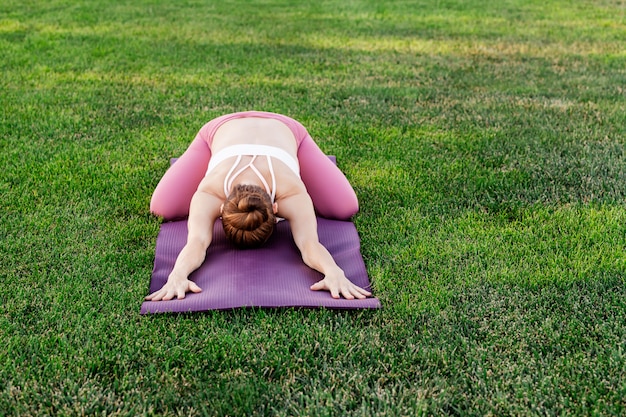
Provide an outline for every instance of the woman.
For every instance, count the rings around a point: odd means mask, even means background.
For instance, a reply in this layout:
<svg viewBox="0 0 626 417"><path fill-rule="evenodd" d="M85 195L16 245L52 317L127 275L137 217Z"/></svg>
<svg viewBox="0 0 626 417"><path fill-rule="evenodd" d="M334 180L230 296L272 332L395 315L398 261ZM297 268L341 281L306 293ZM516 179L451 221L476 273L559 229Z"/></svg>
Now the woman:
<svg viewBox="0 0 626 417"><path fill-rule="evenodd" d="M318 239L316 213L324 217L347 220L358 211L358 200L346 178L319 148L302 125L289 117L273 113L251 111L222 116L207 123L200 131L188 149L163 177L152 196L151 212L169 220L188 216L188 240L178 257L165 285L159 290L147 296L146 300L154 301L184 298L187 292L201 292L200 288L187 277L203 263L212 238L214 221L221 216L226 237L237 246L242 248L259 246L267 240L272 233L277 216L288 220L296 246L300 251L305 264L323 274L324 278L311 286L311 290L328 290L333 298L361 299L371 295L368 291L353 284Z"/></svg>

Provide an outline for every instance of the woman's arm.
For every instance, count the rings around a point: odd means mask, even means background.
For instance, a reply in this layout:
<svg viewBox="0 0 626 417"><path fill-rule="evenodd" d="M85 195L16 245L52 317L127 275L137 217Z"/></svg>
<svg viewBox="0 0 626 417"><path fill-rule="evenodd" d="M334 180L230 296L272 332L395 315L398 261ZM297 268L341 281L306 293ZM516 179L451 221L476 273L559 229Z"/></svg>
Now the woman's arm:
<svg viewBox="0 0 626 417"><path fill-rule="evenodd" d="M324 278L311 286L311 290L325 290L330 291L332 298L338 298L343 297L347 299L361 299L371 295L369 291L355 285L346 277L344 271L338 266L329 252L319 241L317 230L317 224L313 204L310 197L305 191L285 198L278 203L279 215L286 218L289 222L294 240L301 253L304 263L311 268L316 270L323 274Z"/></svg>
<svg viewBox="0 0 626 417"><path fill-rule="evenodd" d="M159 290L149 295L145 299L149 301L171 300L175 297L181 299L185 297L186 292L201 292L200 287L188 278L190 274L202 265L213 236L213 226L215 221L219 216L222 202L217 196L198 190L193 196L190 207L190 212L188 220L188 235L186 244L178 256L173 269L165 285Z"/></svg>

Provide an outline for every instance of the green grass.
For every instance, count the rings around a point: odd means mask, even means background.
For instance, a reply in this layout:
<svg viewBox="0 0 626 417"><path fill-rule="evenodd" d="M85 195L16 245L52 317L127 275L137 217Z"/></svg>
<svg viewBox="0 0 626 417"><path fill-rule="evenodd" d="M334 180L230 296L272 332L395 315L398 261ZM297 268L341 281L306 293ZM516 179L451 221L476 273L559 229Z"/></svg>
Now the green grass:
<svg viewBox="0 0 626 417"><path fill-rule="evenodd" d="M205 1L3 0L0 9L0 309L0 415L278 415L354 416L385 415L616 415L626 413L626 109L626 4L621 0L393 1ZM138 311L149 282L159 221L148 213L150 195L172 157L182 153L203 123L223 113L252 109L282 112L302 121L325 151L336 155L361 200L361 211L355 218L368 271L385 309L374 312L336 312L321 310L249 310L191 315L144 317Z"/></svg>

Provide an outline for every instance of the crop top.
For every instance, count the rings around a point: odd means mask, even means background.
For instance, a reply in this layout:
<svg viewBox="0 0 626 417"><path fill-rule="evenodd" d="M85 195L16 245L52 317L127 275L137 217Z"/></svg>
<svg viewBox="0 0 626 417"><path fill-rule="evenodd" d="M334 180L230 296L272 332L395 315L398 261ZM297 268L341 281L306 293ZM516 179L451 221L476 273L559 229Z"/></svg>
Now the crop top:
<svg viewBox="0 0 626 417"><path fill-rule="evenodd" d="M236 156L237 158L224 179L224 192L227 197L234 181L243 171L249 168L257 175L262 182L273 203L275 199L276 191L276 180L271 159L274 158L278 159L290 168L299 179L300 177L300 169L298 161L283 149L271 146L250 144L239 144L230 146L223 149L211 157L208 166L206 176L219 164L229 158ZM271 188L263 176L253 164L257 156L266 156L271 177L272 183ZM234 172L244 155L252 157L251 161L235 172Z"/></svg>

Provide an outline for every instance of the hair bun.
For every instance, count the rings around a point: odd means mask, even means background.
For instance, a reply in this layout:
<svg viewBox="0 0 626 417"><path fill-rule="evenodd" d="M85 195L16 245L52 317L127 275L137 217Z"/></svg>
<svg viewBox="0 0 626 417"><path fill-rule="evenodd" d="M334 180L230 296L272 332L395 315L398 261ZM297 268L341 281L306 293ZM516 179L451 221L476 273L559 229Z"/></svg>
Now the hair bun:
<svg viewBox="0 0 626 417"><path fill-rule="evenodd" d="M224 205L222 213L222 222L226 236L235 245L242 248L258 246L266 241L273 232L275 221L272 204L270 197L264 190L257 186L249 185L237 185L233 190Z"/></svg>
<svg viewBox="0 0 626 417"><path fill-rule="evenodd" d="M238 209L242 212L254 212L252 211L263 209L264 205L261 199L257 196L253 195L249 195L240 199L238 205L237 203Z"/></svg>

